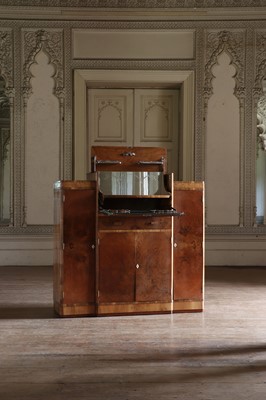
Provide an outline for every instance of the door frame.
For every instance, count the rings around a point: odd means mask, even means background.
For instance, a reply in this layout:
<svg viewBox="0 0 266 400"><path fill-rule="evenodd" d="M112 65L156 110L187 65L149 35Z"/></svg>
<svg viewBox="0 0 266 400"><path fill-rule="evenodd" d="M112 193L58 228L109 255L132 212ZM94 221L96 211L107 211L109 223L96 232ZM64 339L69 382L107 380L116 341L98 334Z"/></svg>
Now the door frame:
<svg viewBox="0 0 266 400"><path fill-rule="evenodd" d="M194 157L195 153L194 146L194 71L153 71L147 70L143 71L137 70L103 70L75 69L74 74L74 138L74 170L73 175L75 180L84 180L88 171L89 162L87 148L87 130L88 124L87 120L88 110L87 90L90 88L113 87L127 88L131 86L140 88L149 86L150 88L159 86L163 89L176 88L181 88L180 105L180 124L179 128L180 132L179 151L180 160L179 169L180 173L179 180L194 180Z"/></svg>

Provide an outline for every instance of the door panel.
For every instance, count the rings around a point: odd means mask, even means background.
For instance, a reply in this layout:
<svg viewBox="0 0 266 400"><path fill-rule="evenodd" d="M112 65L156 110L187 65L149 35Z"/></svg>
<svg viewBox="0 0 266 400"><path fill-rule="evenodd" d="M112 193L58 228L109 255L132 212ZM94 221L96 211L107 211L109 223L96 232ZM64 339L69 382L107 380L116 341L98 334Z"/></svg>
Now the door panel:
<svg viewBox="0 0 266 400"><path fill-rule="evenodd" d="M89 158L90 156L90 150L93 145L118 145L131 146L133 133L133 91L130 89L90 89L88 92L88 111L89 115L88 122L89 136L88 140L89 150Z"/></svg>
<svg viewBox="0 0 266 400"><path fill-rule="evenodd" d="M167 232L145 232L136 234L136 302L149 301L171 302L171 231Z"/></svg>
<svg viewBox="0 0 266 400"><path fill-rule="evenodd" d="M99 232L99 303L126 302L133 302L135 297L135 266L134 262L135 256L135 234L128 232L103 232Z"/></svg>
<svg viewBox="0 0 266 400"><path fill-rule="evenodd" d="M178 90L154 89L136 89L134 97L134 146L160 146L167 149L168 157L168 171L173 172L177 177L178 163Z"/></svg>
<svg viewBox="0 0 266 400"><path fill-rule="evenodd" d="M133 132L133 91L125 89L91 89L89 92L89 121L90 143L92 145L97 145L118 142L124 145L130 145Z"/></svg>

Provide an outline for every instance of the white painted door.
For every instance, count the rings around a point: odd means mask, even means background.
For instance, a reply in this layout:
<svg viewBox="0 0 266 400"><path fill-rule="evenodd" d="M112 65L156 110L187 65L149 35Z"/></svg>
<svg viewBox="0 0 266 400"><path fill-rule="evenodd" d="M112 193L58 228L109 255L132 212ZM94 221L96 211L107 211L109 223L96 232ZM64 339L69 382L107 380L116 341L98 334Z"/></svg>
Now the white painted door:
<svg viewBox="0 0 266 400"><path fill-rule="evenodd" d="M88 89L88 141L89 151L92 146L102 145L103 146L140 146L163 147L167 149L168 155L168 171L174 173L177 178L178 173L178 90L158 89Z"/></svg>

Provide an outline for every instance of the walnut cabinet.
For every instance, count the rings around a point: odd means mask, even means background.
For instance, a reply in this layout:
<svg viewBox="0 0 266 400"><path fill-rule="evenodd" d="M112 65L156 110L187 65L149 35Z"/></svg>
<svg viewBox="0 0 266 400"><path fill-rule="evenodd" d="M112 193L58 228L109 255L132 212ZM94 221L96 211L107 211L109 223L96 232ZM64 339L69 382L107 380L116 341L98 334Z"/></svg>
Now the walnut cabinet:
<svg viewBox="0 0 266 400"><path fill-rule="evenodd" d="M138 154L138 148L111 148L115 154L102 155L102 147L93 159L92 173L86 181L60 181L55 184L55 246L54 269L54 309L59 316L87 316L187 312L203 311L204 293L204 187L202 182L175 182L165 172L164 150L156 150L155 161L153 166L153 148L148 148L148 165L144 160L140 171L132 172L140 166L134 166L135 154ZM100 169L105 171L114 167L113 161L119 162L119 157L126 157L126 167L121 175L108 175L105 183L105 175L100 176L95 158L98 157ZM163 184L151 181L155 177L145 170L154 168L162 171ZM141 159L143 159L143 148L141 148ZM120 156L125 153L134 155ZM131 189L136 183L137 189Z"/></svg>

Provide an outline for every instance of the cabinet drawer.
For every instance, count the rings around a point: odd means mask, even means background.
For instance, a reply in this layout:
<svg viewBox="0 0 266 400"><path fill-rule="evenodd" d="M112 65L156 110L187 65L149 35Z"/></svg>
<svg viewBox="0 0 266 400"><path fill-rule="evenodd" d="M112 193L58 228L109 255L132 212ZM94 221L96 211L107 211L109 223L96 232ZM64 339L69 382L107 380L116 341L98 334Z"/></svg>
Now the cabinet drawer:
<svg viewBox="0 0 266 400"><path fill-rule="evenodd" d="M98 230L140 230L161 229L171 229L172 223L172 217L159 217L141 216L143 217L130 216L99 216L98 225Z"/></svg>

